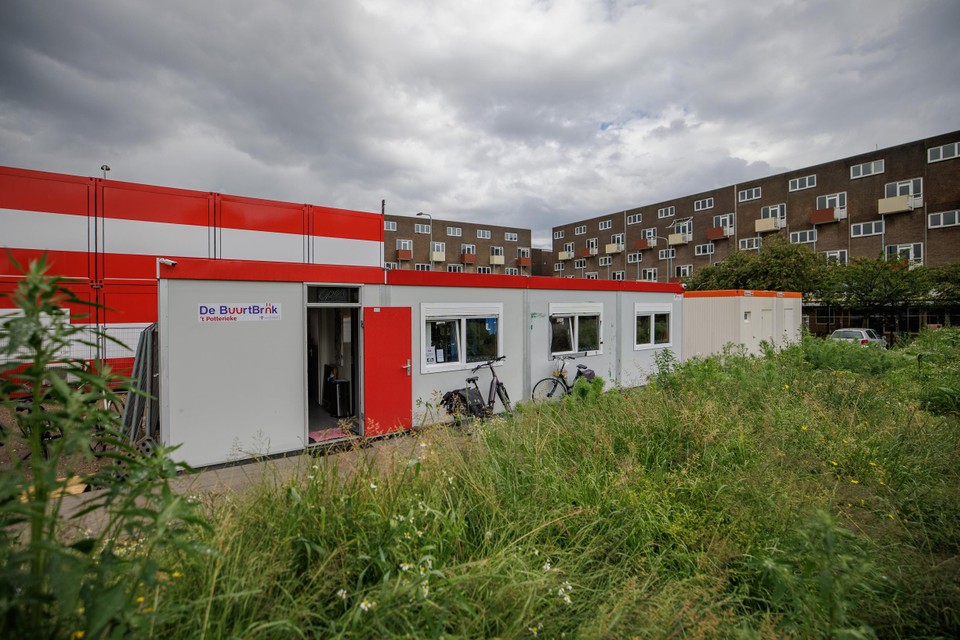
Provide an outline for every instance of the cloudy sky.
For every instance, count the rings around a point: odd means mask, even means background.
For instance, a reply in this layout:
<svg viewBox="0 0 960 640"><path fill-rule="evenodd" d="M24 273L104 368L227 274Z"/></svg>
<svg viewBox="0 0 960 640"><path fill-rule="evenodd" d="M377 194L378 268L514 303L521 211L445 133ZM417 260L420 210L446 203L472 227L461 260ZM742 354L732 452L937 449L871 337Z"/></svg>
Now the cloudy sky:
<svg viewBox="0 0 960 640"><path fill-rule="evenodd" d="M169 0L3 0L0 4L0 164L92 176L107 162L115 179L373 211L386 199L388 211L534 228L535 245L548 245L551 226L960 129L960 2L953 0Z"/></svg>

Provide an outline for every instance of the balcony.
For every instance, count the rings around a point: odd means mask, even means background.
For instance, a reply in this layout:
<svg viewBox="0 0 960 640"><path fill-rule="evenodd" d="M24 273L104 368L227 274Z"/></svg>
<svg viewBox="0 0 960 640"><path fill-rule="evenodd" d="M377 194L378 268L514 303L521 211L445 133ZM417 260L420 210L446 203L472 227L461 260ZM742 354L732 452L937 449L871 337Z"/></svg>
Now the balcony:
<svg viewBox="0 0 960 640"><path fill-rule="evenodd" d="M465 265L470 264L476 264L477 258L475 253L461 253L460 258L460 262Z"/></svg>
<svg viewBox="0 0 960 640"><path fill-rule="evenodd" d="M668 244L671 246L679 245L689 243L692 239L692 234L688 233L672 233L668 235Z"/></svg>
<svg viewBox="0 0 960 640"><path fill-rule="evenodd" d="M644 238L636 241L636 250L644 250L656 246L656 239L653 240Z"/></svg>
<svg viewBox="0 0 960 640"><path fill-rule="evenodd" d="M396 252L396 259L399 261L407 261L412 260L412 249L398 249Z"/></svg>
<svg viewBox="0 0 960 640"><path fill-rule="evenodd" d="M624 250L624 245L620 243L611 243L605 245L605 253L609 255L609 254L613 254L620 253Z"/></svg>
<svg viewBox="0 0 960 640"><path fill-rule="evenodd" d="M587 247L579 250L577 252L578 257L587 257L596 256L598 253L598 247Z"/></svg>
<svg viewBox="0 0 960 640"><path fill-rule="evenodd" d="M530 257L518 257L516 261L517 267L531 267L532 262Z"/></svg>
<svg viewBox="0 0 960 640"><path fill-rule="evenodd" d="M439 262L441 263L445 262L446 258L445 252L439 251L432 251L431 254L431 261L435 262Z"/></svg>
<svg viewBox="0 0 960 640"><path fill-rule="evenodd" d="M912 211L923 206L922 198L918 196L903 195L894 197L880 199L878 202L878 211L880 215L899 213Z"/></svg>
<svg viewBox="0 0 960 640"><path fill-rule="evenodd" d="M504 265L505 260L503 255L491 255L489 259L489 265Z"/></svg>
<svg viewBox="0 0 960 640"><path fill-rule="evenodd" d="M734 232L734 228L731 226L722 226L718 227L712 227L707 230L707 238L712 241L724 239L733 236Z"/></svg>
<svg viewBox="0 0 960 640"><path fill-rule="evenodd" d="M785 220L778 217L773 217L769 218L762 218L755 221L755 232L760 233L774 231L784 228L785 224Z"/></svg>
<svg viewBox="0 0 960 640"><path fill-rule="evenodd" d="M563 261L573 259L574 255L572 251L559 251L557 255L558 255L558 260Z"/></svg>
<svg viewBox="0 0 960 640"><path fill-rule="evenodd" d="M814 210L811 214L810 219L810 223L814 225L819 224L823 224L835 222L847 218L847 213L845 208L831 207Z"/></svg>

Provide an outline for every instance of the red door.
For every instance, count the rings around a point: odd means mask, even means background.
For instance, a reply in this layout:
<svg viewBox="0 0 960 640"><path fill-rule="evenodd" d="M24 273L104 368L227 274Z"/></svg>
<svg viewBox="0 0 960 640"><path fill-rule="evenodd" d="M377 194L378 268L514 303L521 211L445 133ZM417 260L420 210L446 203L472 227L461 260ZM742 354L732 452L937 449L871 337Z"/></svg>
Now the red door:
<svg viewBox="0 0 960 640"><path fill-rule="evenodd" d="M410 429L412 421L411 309L406 307L367 307L363 311L364 351L363 359L364 371L364 436L369 437Z"/></svg>

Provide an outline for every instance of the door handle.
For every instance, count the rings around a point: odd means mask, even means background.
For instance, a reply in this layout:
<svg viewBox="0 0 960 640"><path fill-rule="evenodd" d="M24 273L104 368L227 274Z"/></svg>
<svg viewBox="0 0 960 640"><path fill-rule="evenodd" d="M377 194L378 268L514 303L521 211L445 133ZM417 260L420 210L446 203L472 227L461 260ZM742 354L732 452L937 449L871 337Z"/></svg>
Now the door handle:
<svg viewBox="0 0 960 640"><path fill-rule="evenodd" d="M406 365L401 366L401 368L407 369L406 370L408 377L411 377L411 361L412 360L408 359Z"/></svg>

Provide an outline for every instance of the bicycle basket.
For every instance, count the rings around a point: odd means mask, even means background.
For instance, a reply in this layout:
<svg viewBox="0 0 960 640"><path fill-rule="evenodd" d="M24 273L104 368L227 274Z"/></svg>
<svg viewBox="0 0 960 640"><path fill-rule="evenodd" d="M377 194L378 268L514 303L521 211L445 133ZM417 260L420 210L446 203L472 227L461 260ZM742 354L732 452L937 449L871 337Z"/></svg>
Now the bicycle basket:
<svg viewBox="0 0 960 640"><path fill-rule="evenodd" d="M445 407L448 413L454 415L458 414L462 415L469 414L475 417L481 417L484 415L485 407L481 394L477 389L469 388L466 395L464 389L458 389L445 393L441 400L441 404Z"/></svg>
<svg viewBox="0 0 960 640"><path fill-rule="evenodd" d="M584 378L588 382L592 382L596 375L593 369L583 369L579 371L581 375L580 377Z"/></svg>

